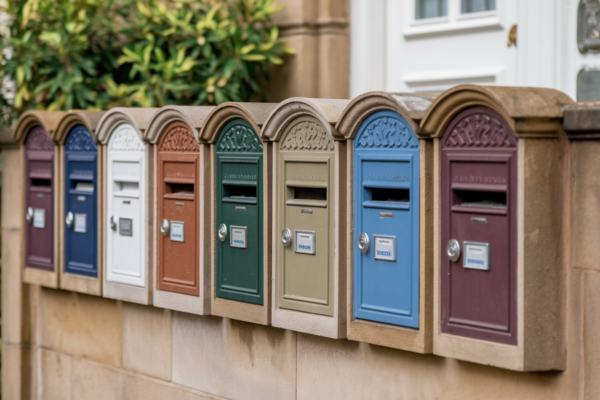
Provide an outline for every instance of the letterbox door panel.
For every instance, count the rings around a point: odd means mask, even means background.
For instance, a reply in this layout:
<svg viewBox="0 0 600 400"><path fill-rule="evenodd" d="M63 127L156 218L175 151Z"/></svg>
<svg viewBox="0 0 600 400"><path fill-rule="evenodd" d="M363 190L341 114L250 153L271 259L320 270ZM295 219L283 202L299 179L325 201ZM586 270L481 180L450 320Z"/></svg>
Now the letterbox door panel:
<svg viewBox="0 0 600 400"><path fill-rule="evenodd" d="M396 113L385 111L374 114L364 122L355 139L354 174L355 225L354 230L354 318L417 328L419 326L419 143L406 121ZM361 234L369 239L369 245L364 253L359 249L358 242Z"/></svg>
<svg viewBox="0 0 600 400"><path fill-rule="evenodd" d="M65 272L75 274L96 277L98 273L97 264L97 207L97 148L89 131L83 125L78 125L71 130L67 139L65 147L65 215L67 219L72 215L72 219L65 227Z"/></svg>
<svg viewBox="0 0 600 400"><path fill-rule="evenodd" d="M158 161L157 191L158 197L158 231L163 221L167 221L167 229L157 232L158 247L157 282L158 289L166 291L198 296L199 292L198 203L198 177L199 147L189 127L182 123L176 122L167 127L159 144Z"/></svg>
<svg viewBox="0 0 600 400"><path fill-rule="evenodd" d="M145 253L144 242L146 225L145 220L145 174L144 145L132 125L123 124L116 128L112 135L108 144L107 159L107 213L106 217L107 253L107 277L108 281L140 286L145 286Z"/></svg>
<svg viewBox="0 0 600 400"><path fill-rule="evenodd" d="M235 119L227 124L222 130L215 147L216 161L216 189L217 209L216 228L225 225L226 237L222 240L217 240L216 277L217 297L263 305L263 188L262 184L263 168L262 144L251 126L243 120Z"/></svg>
<svg viewBox="0 0 600 400"><path fill-rule="evenodd" d="M516 139L510 128L499 115L485 108L480 107L467 110L458 115L450 124L442 139L442 244L444 248L442 255L442 332L508 344L517 344L516 286L517 256L516 242L517 192L517 156ZM447 254L446 245L454 239L460 248L460 255L454 263Z"/></svg>
<svg viewBox="0 0 600 400"><path fill-rule="evenodd" d="M28 211L26 229L26 266L52 271L54 270L54 198L54 146L45 130L37 126L32 128L28 134L25 144L26 180L26 211Z"/></svg>

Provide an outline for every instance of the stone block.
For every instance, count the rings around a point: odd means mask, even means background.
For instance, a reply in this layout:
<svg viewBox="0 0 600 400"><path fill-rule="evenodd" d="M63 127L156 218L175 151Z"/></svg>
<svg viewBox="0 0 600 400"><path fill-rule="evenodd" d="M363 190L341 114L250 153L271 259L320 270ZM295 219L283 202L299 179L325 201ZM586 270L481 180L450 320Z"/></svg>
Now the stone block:
<svg viewBox="0 0 600 400"><path fill-rule="evenodd" d="M106 367L94 362L89 362L80 358L72 358L71 391L71 400L79 399L92 400L116 400L129 398L124 396L124 392L123 375L116 369Z"/></svg>
<svg viewBox="0 0 600 400"><path fill-rule="evenodd" d="M23 157L19 148L13 149L2 149L2 163L3 167L2 176L2 183L3 193L1 206L3 231L13 229L21 230L24 226L25 207L24 196L24 166Z"/></svg>
<svg viewBox="0 0 600 400"><path fill-rule="evenodd" d="M600 311L600 273L596 272L586 272L582 287L584 295L583 306L583 347L584 351L583 356L584 361L583 365L584 399L597 399L600 394Z"/></svg>
<svg viewBox="0 0 600 400"><path fill-rule="evenodd" d="M78 398L71 396L72 383L73 357L58 352L45 350L37 347L36 351L36 362L40 364L37 369L38 373L36 385L36 392L41 399L54 399L70 400Z"/></svg>
<svg viewBox="0 0 600 400"><path fill-rule="evenodd" d="M280 400L296 398L296 333L265 326L261 326L217 317L203 317L175 312L173 316L173 382L185 386L230 399L243 399Z"/></svg>
<svg viewBox="0 0 600 400"><path fill-rule="evenodd" d="M31 394L31 378L32 370L30 362L30 348L17 345L12 345L2 342L2 391L0 397L4 399L29 399Z"/></svg>
<svg viewBox="0 0 600 400"><path fill-rule="evenodd" d="M88 295L51 289L41 288L39 294L37 317L37 331L36 343L44 347L73 355L91 359L110 365L121 366L122 332L122 308L120 302Z"/></svg>
<svg viewBox="0 0 600 400"><path fill-rule="evenodd" d="M122 344L123 368L145 375L168 381L171 379L171 354L172 346L171 311L147 306L138 305L131 303L123 303L123 337Z"/></svg>
<svg viewBox="0 0 600 400"><path fill-rule="evenodd" d="M29 286L22 284L21 277L23 258L22 246L23 242L20 230L6 229L3 226L2 233L2 302L4 306L2 309L2 339L15 344L29 341L29 334L27 313L25 312L28 297L27 295Z"/></svg>
<svg viewBox="0 0 600 400"><path fill-rule="evenodd" d="M334 340L298 333L297 348L298 365L297 370L297 399L384 399L396 398L401 399L508 399L521 398L541 400L571 398L562 373L529 373L517 372L429 355L424 355L344 340Z"/></svg>

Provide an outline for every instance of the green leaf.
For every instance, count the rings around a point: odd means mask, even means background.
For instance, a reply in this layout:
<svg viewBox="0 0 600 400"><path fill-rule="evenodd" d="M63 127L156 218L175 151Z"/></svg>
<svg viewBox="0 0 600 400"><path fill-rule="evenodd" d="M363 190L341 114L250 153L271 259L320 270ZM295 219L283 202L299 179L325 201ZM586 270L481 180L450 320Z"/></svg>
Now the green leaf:
<svg viewBox="0 0 600 400"><path fill-rule="evenodd" d="M246 61L262 61L266 60L266 56L265 56L261 54L248 54L250 55L245 55L240 58Z"/></svg>

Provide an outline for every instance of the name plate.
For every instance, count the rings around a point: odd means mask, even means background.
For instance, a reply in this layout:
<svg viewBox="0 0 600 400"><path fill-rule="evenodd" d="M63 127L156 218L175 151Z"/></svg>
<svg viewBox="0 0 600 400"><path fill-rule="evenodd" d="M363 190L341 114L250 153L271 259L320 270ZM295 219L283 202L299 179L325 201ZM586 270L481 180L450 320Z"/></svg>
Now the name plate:
<svg viewBox="0 0 600 400"><path fill-rule="evenodd" d="M480 243L463 241L463 246L464 250L463 263L464 268L488 271L490 269L489 254L489 243Z"/></svg>
<svg viewBox="0 0 600 400"><path fill-rule="evenodd" d="M373 235L374 241L374 259L386 261L396 262L396 236L391 236Z"/></svg>
<svg viewBox="0 0 600 400"><path fill-rule="evenodd" d="M230 246L237 248L247 248L247 227L235 226L230 226Z"/></svg>
<svg viewBox="0 0 600 400"><path fill-rule="evenodd" d="M119 218L119 232L121 236L132 236L132 219L130 218Z"/></svg>
<svg viewBox="0 0 600 400"><path fill-rule="evenodd" d="M45 210L43 209L34 209L33 220L33 227L36 228L45 228Z"/></svg>
<svg viewBox="0 0 600 400"><path fill-rule="evenodd" d="M184 222L172 221L170 223L170 240L176 242L184 242Z"/></svg>
<svg viewBox="0 0 600 400"><path fill-rule="evenodd" d="M85 214L80 214L76 213L75 215L74 228L74 232L81 233L86 233L87 231L87 215Z"/></svg>
<svg viewBox="0 0 600 400"><path fill-rule="evenodd" d="M315 243L315 231L309 231L295 230L295 252L298 253L309 254L313 255L316 254Z"/></svg>

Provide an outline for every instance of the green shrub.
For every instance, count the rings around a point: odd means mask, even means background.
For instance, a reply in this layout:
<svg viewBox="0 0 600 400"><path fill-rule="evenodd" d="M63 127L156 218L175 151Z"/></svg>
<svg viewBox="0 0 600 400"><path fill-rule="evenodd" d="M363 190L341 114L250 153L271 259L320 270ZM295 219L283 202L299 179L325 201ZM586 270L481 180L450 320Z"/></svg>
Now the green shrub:
<svg viewBox="0 0 600 400"><path fill-rule="evenodd" d="M282 64L281 54L294 52L279 37L277 28L269 28L270 16L279 10L272 0L169 0L136 2L132 0L11 0L5 12L15 17L8 24L9 35L1 36L0 45L4 57L0 63L0 74L5 85L10 80L16 82L16 95L11 107L5 86L0 97L0 104L6 123L28 109L66 110L71 108L88 109L105 109L115 106L160 106L168 104L183 104L187 105L216 104L231 100L237 101L262 100L264 96L260 84L267 75L269 64Z"/></svg>

